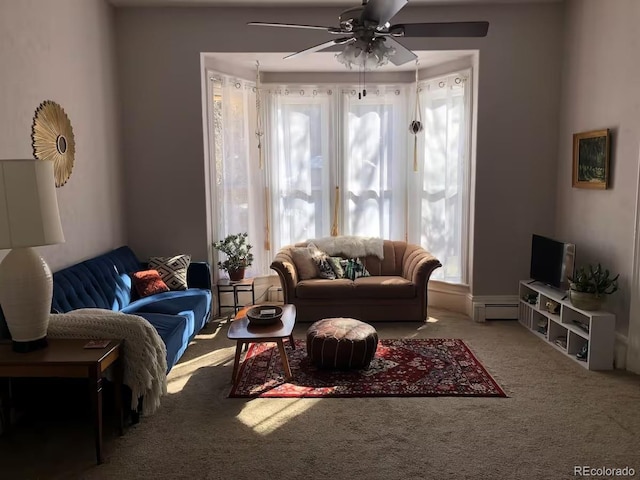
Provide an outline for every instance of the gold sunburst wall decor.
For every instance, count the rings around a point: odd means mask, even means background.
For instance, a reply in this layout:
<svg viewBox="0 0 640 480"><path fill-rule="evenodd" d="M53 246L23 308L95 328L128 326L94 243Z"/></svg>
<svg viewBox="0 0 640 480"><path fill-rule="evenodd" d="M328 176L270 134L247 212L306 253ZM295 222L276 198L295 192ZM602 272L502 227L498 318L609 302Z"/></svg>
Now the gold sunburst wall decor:
<svg viewBox="0 0 640 480"><path fill-rule="evenodd" d="M32 127L32 145L35 158L42 160L53 160L55 181L56 187L61 187L67 182L73 169L75 153L75 141L72 127L70 121L63 108L55 102L46 99L36 110Z"/></svg>

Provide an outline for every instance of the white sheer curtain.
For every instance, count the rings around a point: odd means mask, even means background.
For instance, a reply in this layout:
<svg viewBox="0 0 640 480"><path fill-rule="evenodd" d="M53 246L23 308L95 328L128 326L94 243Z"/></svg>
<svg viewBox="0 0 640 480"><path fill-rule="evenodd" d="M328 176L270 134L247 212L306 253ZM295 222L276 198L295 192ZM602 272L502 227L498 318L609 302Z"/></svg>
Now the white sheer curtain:
<svg viewBox="0 0 640 480"><path fill-rule="evenodd" d="M420 100L424 133L418 137L418 171L413 176L412 198L417 201L409 201L409 240L421 245L434 254L443 263L443 268L436 270L432 278L454 283L466 283L467 217L469 171L470 71L445 76L420 83Z"/></svg>
<svg viewBox="0 0 640 480"><path fill-rule="evenodd" d="M418 172L413 172L413 138L408 132L410 95L409 86L376 85L368 89L366 97L358 98L356 87L330 85L262 85L264 116L263 151L265 155L264 169L259 169L256 129L256 95L254 82L217 74L212 77L213 106L214 208L217 240L231 233L248 232L255 258L248 275L268 275L271 257L282 246L331 234L334 221L338 234L370 236L409 241L422 245L440 259L444 268L435 270L433 278L453 283L466 283L469 174L470 71L465 71L419 83L423 131L418 137Z"/></svg>
<svg viewBox="0 0 640 480"><path fill-rule="evenodd" d="M347 87L308 85L270 85L267 91L266 137L268 145L268 175L272 193L273 239L274 248L308 239L330 235L334 221L339 234L346 234L401 239L405 239L406 161L407 98L404 87L381 85L369 90L366 97L358 99L356 88ZM336 186L339 192L337 212L336 207Z"/></svg>
<svg viewBox="0 0 640 480"><path fill-rule="evenodd" d="M332 108L331 103L333 91L324 87L294 86L273 86L267 90L265 133L267 148L267 160L270 182L272 221L272 234L274 249L308 239L328 235L331 221L331 206L330 177L334 158L331 125Z"/></svg>
<svg viewBox="0 0 640 480"><path fill-rule="evenodd" d="M265 207L265 188L264 171L259 169L256 129L256 101L255 84L249 81L220 74L210 74L212 98L212 126L214 170L213 194L214 202L213 209L214 215L215 235L214 241L236 233L247 232L249 242L253 245L254 263L246 270L246 276L254 276L266 273L271 260L264 248L266 222Z"/></svg>
<svg viewBox="0 0 640 480"><path fill-rule="evenodd" d="M359 98L355 89L343 89L342 94L343 109L342 122L343 128L342 135L343 153L341 157L341 210L342 216L341 233L398 240L405 239L406 169L406 142L407 132L406 93L404 88L379 86L367 91L367 96Z"/></svg>

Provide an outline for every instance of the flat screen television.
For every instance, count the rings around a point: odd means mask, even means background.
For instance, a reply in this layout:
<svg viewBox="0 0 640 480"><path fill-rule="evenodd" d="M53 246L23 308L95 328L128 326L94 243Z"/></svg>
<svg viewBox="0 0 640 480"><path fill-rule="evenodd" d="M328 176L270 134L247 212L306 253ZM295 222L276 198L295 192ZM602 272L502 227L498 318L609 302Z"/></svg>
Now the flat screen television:
<svg viewBox="0 0 640 480"><path fill-rule="evenodd" d="M574 276L575 244L561 242L544 236L533 234L532 239L530 278L559 289L564 289L568 288L568 277Z"/></svg>

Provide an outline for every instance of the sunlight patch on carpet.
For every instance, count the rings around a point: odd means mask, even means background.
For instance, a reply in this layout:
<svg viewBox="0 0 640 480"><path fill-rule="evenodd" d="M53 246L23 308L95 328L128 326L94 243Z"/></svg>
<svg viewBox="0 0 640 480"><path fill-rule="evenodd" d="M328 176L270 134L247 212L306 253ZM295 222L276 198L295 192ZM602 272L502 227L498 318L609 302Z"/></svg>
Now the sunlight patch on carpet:
<svg viewBox="0 0 640 480"><path fill-rule="evenodd" d="M287 423L289 421L313 407L321 399L297 399L286 403L280 402L275 403L256 400L248 402L236 417L240 421L256 433L262 435L268 435Z"/></svg>
<svg viewBox="0 0 640 480"><path fill-rule="evenodd" d="M241 367L238 380L229 393L229 397L295 398L405 396L451 396L506 397L505 393L463 341L459 339L404 339L395 340L385 339L379 341L375 356L368 370L351 370L345 371L319 369L308 360L304 341L296 340L296 350L286 349L293 376L289 381L285 379L279 352L274 343L252 344Z"/></svg>
<svg viewBox="0 0 640 480"><path fill-rule="evenodd" d="M208 367L213 367L228 366L233 364L234 354L234 350L231 346L230 348L215 350L186 361L176 364L167 377L167 393L171 394L180 393L193 374L201 368Z"/></svg>

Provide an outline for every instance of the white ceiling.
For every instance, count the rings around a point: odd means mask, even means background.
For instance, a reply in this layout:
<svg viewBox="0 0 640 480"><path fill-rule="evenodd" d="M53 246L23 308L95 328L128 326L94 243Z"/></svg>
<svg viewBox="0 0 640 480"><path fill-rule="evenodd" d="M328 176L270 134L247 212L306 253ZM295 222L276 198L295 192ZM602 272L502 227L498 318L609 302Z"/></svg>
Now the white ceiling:
<svg viewBox="0 0 640 480"><path fill-rule="evenodd" d="M205 53L206 57L215 60L234 65L251 70L255 69L256 61L260 61L260 69L264 72L340 72L345 73L350 71L335 59L336 52L316 52L286 60L282 58L293 52L278 53L270 52L268 53ZM419 61L419 68L425 68L471 56L474 51L414 51ZM387 72L410 71L415 70L415 62L410 62L401 66L389 64L375 69L375 72Z"/></svg>
<svg viewBox="0 0 640 480"><path fill-rule="evenodd" d="M350 7L360 5L360 0L109 0L114 6L146 6L150 7L161 6L182 6L186 7L197 6L229 6L252 7L262 6L262 7L285 6L302 6L306 7L315 6L339 6ZM466 4L509 3L549 3L563 1L561 0L410 0L410 4L415 5L437 5Z"/></svg>

